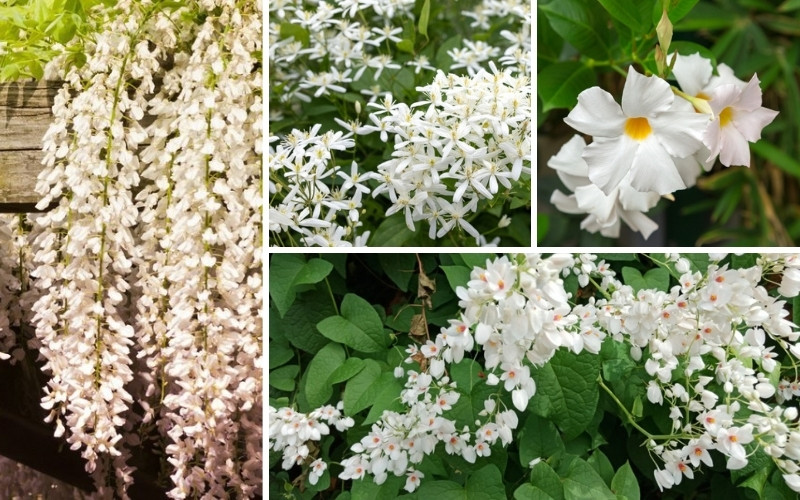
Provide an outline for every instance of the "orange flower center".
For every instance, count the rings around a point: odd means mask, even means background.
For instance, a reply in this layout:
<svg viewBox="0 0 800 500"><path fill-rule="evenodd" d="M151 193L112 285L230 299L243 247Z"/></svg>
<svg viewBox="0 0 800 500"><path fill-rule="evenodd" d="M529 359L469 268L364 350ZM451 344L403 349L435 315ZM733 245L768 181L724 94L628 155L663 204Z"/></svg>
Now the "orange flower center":
<svg viewBox="0 0 800 500"><path fill-rule="evenodd" d="M721 127L725 127L733 118L733 112L730 107L726 107L721 111L719 116L720 122Z"/></svg>
<svg viewBox="0 0 800 500"><path fill-rule="evenodd" d="M640 142L646 139L651 133L652 129L647 118L643 117L627 118L625 125L625 133L633 139Z"/></svg>

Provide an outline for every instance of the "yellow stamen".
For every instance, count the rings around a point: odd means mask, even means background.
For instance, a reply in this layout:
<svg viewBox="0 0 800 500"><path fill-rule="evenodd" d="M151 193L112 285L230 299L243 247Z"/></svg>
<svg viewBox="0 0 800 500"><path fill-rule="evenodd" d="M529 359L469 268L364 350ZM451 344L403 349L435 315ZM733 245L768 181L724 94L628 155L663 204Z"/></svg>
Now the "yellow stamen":
<svg viewBox="0 0 800 500"><path fill-rule="evenodd" d="M641 142L651 134L652 130L647 118L643 117L627 118L625 125L625 133L630 137L637 141Z"/></svg>
<svg viewBox="0 0 800 500"><path fill-rule="evenodd" d="M721 111L719 116L720 120L720 126L723 127L727 125L731 121L733 117L733 112L730 107L726 107Z"/></svg>

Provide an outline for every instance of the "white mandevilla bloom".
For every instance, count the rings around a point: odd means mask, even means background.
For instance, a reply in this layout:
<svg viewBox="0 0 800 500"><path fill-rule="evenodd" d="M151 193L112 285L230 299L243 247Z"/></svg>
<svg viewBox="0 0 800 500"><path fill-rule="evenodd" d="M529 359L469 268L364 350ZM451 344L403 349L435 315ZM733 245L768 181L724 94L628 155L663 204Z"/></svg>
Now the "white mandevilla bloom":
<svg viewBox="0 0 800 500"><path fill-rule="evenodd" d="M653 191L659 194L667 194L686 187L673 158L685 158L697 152L701 145L702 134L708 121L707 115L696 113L685 101L676 99L668 83L657 77L645 77L630 67L623 91L621 107L609 93L597 87L585 90L578 97L578 104L565 119L566 123L582 133L592 135L594 140L582 155L588 166L588 178L608 195L630 173L630 184L638 191Z"/></svg>

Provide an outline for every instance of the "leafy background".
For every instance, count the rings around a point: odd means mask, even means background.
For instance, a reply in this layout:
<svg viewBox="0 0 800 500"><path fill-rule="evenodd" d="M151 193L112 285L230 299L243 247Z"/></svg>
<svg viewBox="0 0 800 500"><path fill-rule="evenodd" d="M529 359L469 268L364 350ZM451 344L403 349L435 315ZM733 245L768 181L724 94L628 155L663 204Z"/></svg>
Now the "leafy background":
<svg viewBox="0 0 800 500"><path fill-rule="evenodd" d="M732 67L739 78L747 80L757 72L764 92L762 105L781 112L763 132L761 141L751 146L751 168L718 166L698 180L698 186L675 193L676 202L663 200L648 214L663 227L646 242L628 233L621 236L621 243L635 245L707 245L794 246L800 238L800 90L797 65L800 55L800 0L539 0L537 4L538 138L538 206L539 242L544 245L610 245L616 242L598 235L575 231L582 217L561 214L549 202L551 193L562 185L545 162L575 133L562 122L581 91L597 84L619 98L624 80L612 67L632 64L656 73L654 50L656 40L655 28L665 4L675 29L670 53L690 54L696 52Z"/></svg>
<svg viewBox="0 0 800 500"><path fill-rule="evenodd" d="M473 266L483 266L492 255L472 254L325 254L321 255L273 254L269 264L269 397L272 407L292 406L304 413L324 404L344 401L344 413L354 418L356 425L346 432L323 436L318 455L331 464L315 487L301 481L301 467L281 471L281 453L269 452L269 495L278 498L370 499L403 497L423 499L594 499L683 498L706 499L795 499L772 462L762 453L752 456L746 469L728 472L719 456L713 468L706 468L672 489L660 492L653 479L654 464L643 444L645 438L628 424L625 416L601 384L611 391L644 428L666 433L672 428L667 408L648 404L646 393L647 372L631 358L628 347L616 342L604 342L600 355L559 351L549 364L531 371L538 388L526 411L522 413L510 447L493 446L491 455L471 464L459 457L445 454L441 446L417 468L426 475L417 491L409 495L402 489L406 479L391 476L383 485L375 485L370 477L359 481L342 481L337 478L342 469L334 463L348 456L349 446L363 438L384 409L398 410L402 384L391 371L403 361L405 346L424 340L426 327L431 338L459 311L454 289L466 284ZM500 386L487 386L480 356L449 366L449 374L457 383L461 398L449 413L459 426L473 422L487 395L503 392ZM600 254L618 274L635 289L652 288L666 291L677 283L663 255ZM721 262L734 268L754 266L755 255L731 255ZM689 255L694 270L708 268L708 254ZM565 280L565 288L575 296L583 293L574 274ZM413 318L424 313L424 326ZM505 393L504 402L511 408L510 397ZM542 459L531 469L529 465L534 459Z"/></svg>

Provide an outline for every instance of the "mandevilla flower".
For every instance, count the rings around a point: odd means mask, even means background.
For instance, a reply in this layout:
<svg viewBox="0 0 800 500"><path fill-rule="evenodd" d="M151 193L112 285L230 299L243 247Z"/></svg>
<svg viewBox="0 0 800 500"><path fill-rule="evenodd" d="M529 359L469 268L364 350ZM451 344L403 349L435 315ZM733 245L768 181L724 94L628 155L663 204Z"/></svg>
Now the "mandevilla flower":
<svg viewBox="0 0 800 500"><path fill-rule="evenodd" d="M668 83L655 76L645 77L629 66L620 108L609 93L597 87L585 90L578 97L578 104L565 119L566 123L580 132L594 136L594 140L582 155L588 166L588 178L606 194L610 194L630 172L630 184L639 191L653 191L659 194L666 194L686 187L672 157L685 158L695 153L701 145L702 134L708 120L707 116L696 113L685 101L676 99Z"/></svg>

